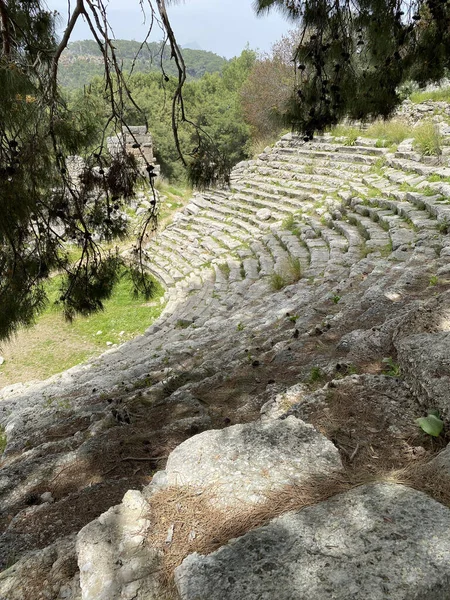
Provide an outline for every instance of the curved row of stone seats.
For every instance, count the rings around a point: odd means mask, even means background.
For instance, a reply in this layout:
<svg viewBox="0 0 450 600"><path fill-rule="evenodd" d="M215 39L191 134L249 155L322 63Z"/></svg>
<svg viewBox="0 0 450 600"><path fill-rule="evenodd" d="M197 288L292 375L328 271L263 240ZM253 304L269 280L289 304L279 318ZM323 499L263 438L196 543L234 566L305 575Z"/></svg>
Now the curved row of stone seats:
<svg viewBox="0 0 450 600"><path fill-rule="evenodd" d="M385 148L378 148L375 140L358 139L354 146L347 146L345 140L323 136L305 144L298 136L288 135L253 161L240 164L233 170L230 190L209 190L195 194L176 221L153 241L149 250L149 259L156 267L149 266L166 286L177 288L175 307L181 296L199 295L200 289L179 286L190 274L213 273L214 284L208 288L220 305L232 286L241 290L262 278L285 271L290 261L297 260L303 276L316 278L344 277L354 263L372 253L387 257L392 251L394 260L405 260L416 245L432 239L437 247L441 243L439 230L450 211L441 195L433 197L404 189L426 183L426 175L397 170L414 161L392 157ZM183 310L186 314L197 304L193 297Z"/></svg>

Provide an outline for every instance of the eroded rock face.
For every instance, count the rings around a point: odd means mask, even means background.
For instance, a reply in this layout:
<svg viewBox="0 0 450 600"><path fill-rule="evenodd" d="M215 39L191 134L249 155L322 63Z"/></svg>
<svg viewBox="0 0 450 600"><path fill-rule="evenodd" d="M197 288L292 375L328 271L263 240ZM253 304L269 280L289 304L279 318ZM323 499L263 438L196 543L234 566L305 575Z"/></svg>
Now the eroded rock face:
<svg viewBox="0 0 450 600"><path fill-rule="evenodd" d="M450 538L444 534L450 528L450 510L421 493L398 485L384 484L372 484L353 489L318 505L285 515L235 540L209 556L191 555L176 570L176 582L182 600L255 600L276 598L280 600L323 600L328 597L337 600L412 600L448 600L450 596Z"/></svg>
<svg viewBox="0 0 450 600"><path fill-rule="evenodd" d="M146 539L150 525L149 517L149 507L140 492L131 489L125 495L121 504L112 508L82 529L77 536L77 550L82 600L160 600L161 592L156 575L160 557L158 552L147 546Z"/></svg>
<svg viewBox="0 0 450 600"><path fill-rule="evenodd" d="M395 334L395 346L403 371L416 395L426 408L434 408L439 410L442 415L448 418L450 411L450 293L445 292L425 303L410 313L407 317L399 326Z"/></svg>
<svg viewBox="0 0 450 600"><path fill-rule="evenodd" d="M338 451L333 444L311 426L292 416L284 420L273 421L266 424L254 423L233 426L225 429L208 431L191 438L176 448L169 457L166 468L167 485L190 485L201 488L213 487L218 493L221 503L229 506L254 503L263 500L266 494L294 482L299 484L313 475L325 475L339 470L342 466Z"/></svg>
<svg viewBox="0 0 450 600"><path fill-rule="evenodd" d="M44 549L32 552L22 558L11 567L0 574L0 600L47 600L51 599L60 600L81 600L81 593L75 547L75 535L61 539Z"/></svg>

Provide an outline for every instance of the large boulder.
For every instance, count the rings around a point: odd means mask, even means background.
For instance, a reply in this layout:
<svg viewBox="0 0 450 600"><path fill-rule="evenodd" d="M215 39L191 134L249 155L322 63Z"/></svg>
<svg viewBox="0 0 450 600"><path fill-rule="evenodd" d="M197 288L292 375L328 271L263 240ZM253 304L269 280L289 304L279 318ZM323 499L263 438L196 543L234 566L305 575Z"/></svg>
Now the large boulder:
<svg viewBox="0 0 450 600"><path fill-rule="evenodd" d="M292 600L349 600L450 600L450 537L446 534L450 526L450 510L420 492L395 484L371 484L355 488L320 504L287 514L235 540L207 557L191 553L176 570L176 583L182 600L259 600L263 599Z"/></svg>
<svg viewBox="0 0 450 600"><path fill-rule="evenodd" d="M267 423L252 423L236 425L220 430L206 431L184 442L173 451L169 457L166 468L166 481L168 485L190 485L203 489L213 487L219 491L220 503L228 506L261 501L267 494L290 483L300 483L313 475L325 475L339 470L342 466L338 451L335 446L312 426L290 415L286 420L278 420Z"/></svg>

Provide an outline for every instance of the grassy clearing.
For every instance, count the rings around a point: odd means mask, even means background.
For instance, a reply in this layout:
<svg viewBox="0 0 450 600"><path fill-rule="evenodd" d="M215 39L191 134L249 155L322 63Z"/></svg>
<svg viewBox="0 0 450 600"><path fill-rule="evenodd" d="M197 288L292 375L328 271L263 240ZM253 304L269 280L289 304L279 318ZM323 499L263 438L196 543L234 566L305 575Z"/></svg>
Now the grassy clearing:
<svg viewBox="0 0 450 600"><path fill-rule="evenodd" d="M411 94L410 99L413 103L419 103L429 101L433 101L437 102L441 101L446 102L450 102L450 87L446 88L443 88L427 92L423 91L418 91Z"/></svg>
<svg viewBox="0 0 450 600"><path fill-rule="evenodd" d="M111 298L103 304L105 310L87 317L78 317L71 323L64 320L60 310L55 303L60 295L59 288L62 279L58 275L49 280L46 291L49 298L48 308L38 317L35 326L18 332L14 338L0 347L0 353L6 360L0 367L0 388L6 385L36 379L43 379L69 368L103 352L112 344L119 344L134 337L145 330L161 313L163 307L160 301L164 291L160 284L155 281L155 292L151 301L147 302L133 298L131 281L123 278L119 281ZM175 211L186 204L192 193L190 188L171 185L159 178L156 185L160 194L164 196L161 203L158 222L160 229L167 225ZM132 239L128 238L118 242L104 245L104 250L118 246L119 250L123 250L130 246ZM70 261L76 262L80 257L80 251L78 247L67 246ZM130 209L130 216L134 217L135 213Z"/></svg>
<svg viewBox="0 0 450 600"><path fill-rule="evenodd" d="M5 342L0 349L0 353L6 360L0 367L0 387L21 381L45 378L69 368L108 349L106 342L117 344L133 338L144 331L160 314L163 307L160 300L165 290L155 281L155 295L149 303L132 297L131 281L123 278L119 281L111 298L104 303L105 310L87 317L78 317L71 323L65 321L58 307L54 303L59 295L60 277L54 277L49 281L47 290L50 302L47 308L38 318L35 326L21 331L9 342Z"/></svg>
<svg viewBox="0 0 450 600"><path fill-rule="evenodd" d="M155 186L160 195L164 196L160 205L158 216L158 228L160 229L167 225L173 216L174 212L186 205L192 194L192 189L188 187L177 186L170 184L162 178L158 178L156 182Z"/></svg>

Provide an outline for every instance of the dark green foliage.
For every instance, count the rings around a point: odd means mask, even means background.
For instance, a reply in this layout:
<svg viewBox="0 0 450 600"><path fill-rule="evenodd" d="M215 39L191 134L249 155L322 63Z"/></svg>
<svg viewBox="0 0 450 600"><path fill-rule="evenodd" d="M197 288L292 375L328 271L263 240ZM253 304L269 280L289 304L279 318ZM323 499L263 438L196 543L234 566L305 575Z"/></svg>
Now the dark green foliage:
<svg viewBox="0 0 450 600"><path fill-rule="evenodd" d="M400 101L398 86L412 79L421 85L440 79L449 65L450 53L450 2L437 0L337 0L258 0L255 7L261 13L273 7L279 8L295 20L302 21L303 36L294 56L298 74L297 88L286 115L286 120L309 137L314 133L335 124L347 116L353 119L364 120L378 116L388 117Z"/></svg>
<svg viewBox="0 0 450 600"><path fill-rule="evenodd" d="M72 318L75 312L85 313L101 309L103 300L109 297L123 261L116 255L104 255L95 240L107 240L126 234L126 223L120 210L131 195L137 179L135 159L123 157L113 159L104 150L105 106L84 94L71 109L54 84L55 66L53 62L57 49L53 28L53 14L42 9L39 1L10 0L7 5L8 22L4 20L0 39L0 286L0 339L8 338L17 326L32 323L34 315L47 303L42 283L55 269L65 274L60 301L67 317ZM76 181L71 180L67 159L72 154L82 155L86 160L85 167ZM66 241L79 245L81 258L74 264L69 261L66 249ZM122 124L121 114L109 119L111 132Z"/></svg>

